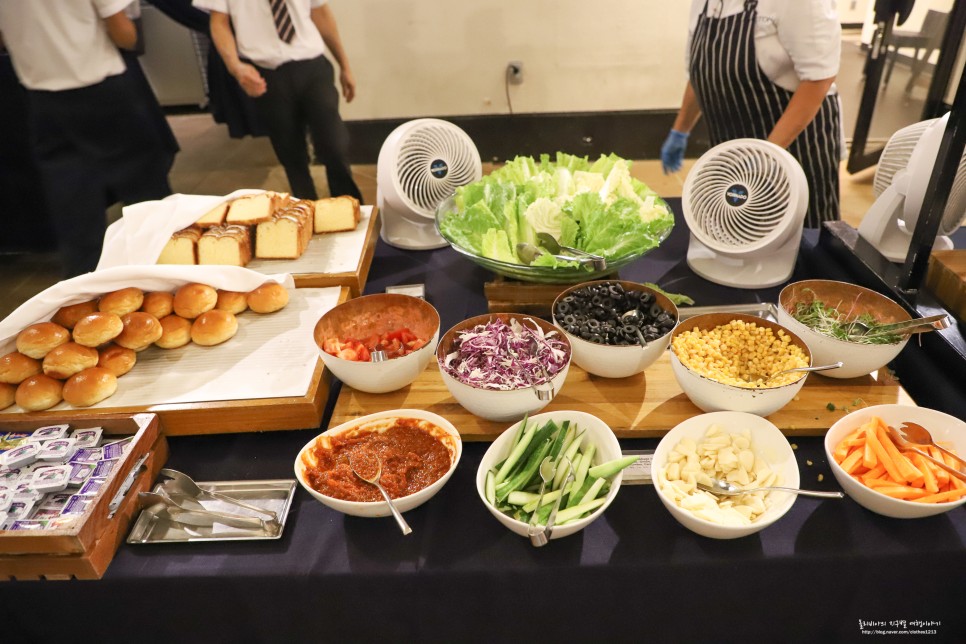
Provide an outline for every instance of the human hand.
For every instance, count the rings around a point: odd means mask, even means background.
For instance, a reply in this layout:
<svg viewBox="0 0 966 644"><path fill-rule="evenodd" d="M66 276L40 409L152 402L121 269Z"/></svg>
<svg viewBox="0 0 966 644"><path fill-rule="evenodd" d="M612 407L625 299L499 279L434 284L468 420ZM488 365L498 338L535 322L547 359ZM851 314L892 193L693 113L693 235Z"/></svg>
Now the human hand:
<svg viewBox="0 0 966 644"><path fill-rule="evenodd" d="M267 90L267 85L265 80L254 66L240 61L237 66L232 70L232 74L248 96L256 98L264 94Z"/></svg>
<svg viewBox="0 0 966 644"><path fill-rule="evenodd" d="M355 82L354 77L350 69L346 67L342 67L340 71L340 76L339 78L343 96L347 103L351 102L355 95Z"/></svg>
<svg viewBox="0 0 966 644"><path fill-rule="evenodd" d="M661 155L662 167L665 174L676 172L682 167L684 155L686 149L689 134L672 129L661 148Z"/></svg>

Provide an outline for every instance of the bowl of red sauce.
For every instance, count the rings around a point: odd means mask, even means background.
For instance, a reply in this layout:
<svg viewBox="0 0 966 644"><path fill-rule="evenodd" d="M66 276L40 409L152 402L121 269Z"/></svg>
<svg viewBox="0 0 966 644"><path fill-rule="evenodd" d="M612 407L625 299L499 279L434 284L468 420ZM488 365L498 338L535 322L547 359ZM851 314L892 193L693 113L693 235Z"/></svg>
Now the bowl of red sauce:
<svg viewBox="0 0 966 644"><path fill-rule="evenodd" d="M440 317L435 308L423 299L401 294L375 294L352 299L331 309L319 319L314 328L314 338L325 366L342 382L356 390L372 393L383 393L398 390L412 383L426 367L434 354L439 336ZM385 351L387 360L373 363L371 354L375 350Z"/></svg>
<svg viewBox="0 0 966 644"><path fill-rule="evenodd" d="M350 459L372 465L377 458L382 464L381 483L401 512L416 508L436 494L451 476L461 458L462 442L459 433L451 423L437 414L418 409L402 409L374 413L342 424L315 437L302 448L294 464L296 478L309 493L324 505L349 515L367 517L391 516L390 509L375 486L360 479L350 467Z"/></svg>

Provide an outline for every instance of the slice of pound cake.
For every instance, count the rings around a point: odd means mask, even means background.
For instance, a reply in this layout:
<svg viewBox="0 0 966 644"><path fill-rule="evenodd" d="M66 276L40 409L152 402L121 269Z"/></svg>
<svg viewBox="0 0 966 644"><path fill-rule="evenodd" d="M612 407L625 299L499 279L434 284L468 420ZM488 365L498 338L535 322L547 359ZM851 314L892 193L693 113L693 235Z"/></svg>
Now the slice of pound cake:
<svg viewBox="0 0 966 644"><path fill-rule="evenodd" d="M331 197L315 201L314 232L321 233L340 232L354 230L360 220L360 204L358 200L350 196Z"/></svg>
<svg viewBox="0 0 966 644"><path fill-rule="evenodd" d="M248 226L228 225L210 228L198 239L198 264L245 266L250 261L252 254L251 232Z"/></svg>
<svg viewBox="0 0 966 644"><path fill-rule="evenodd" d="M193 227L189 227L173 233L171 237L166 244L157 260L156 264L198 264L198 241L202 233L200 229Z"/></svg>
<svg viewBox="0 0 966 644"><path fill-rule="evenodd" d="M257 224L255 236L255 257L267 259L298 259L306 249L313 233L314 202L306 200L298 200L291 203L288 207L274 215L271 220Z"/></svg>

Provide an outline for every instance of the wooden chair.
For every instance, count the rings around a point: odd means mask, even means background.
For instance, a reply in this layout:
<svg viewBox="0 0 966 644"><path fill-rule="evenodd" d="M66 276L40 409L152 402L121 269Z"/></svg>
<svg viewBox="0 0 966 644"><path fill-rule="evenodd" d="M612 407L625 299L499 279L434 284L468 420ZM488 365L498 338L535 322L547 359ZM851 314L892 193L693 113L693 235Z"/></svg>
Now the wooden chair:
<svg viewBox="0 0 966 644"><path fill-rule="evenodd" d="M906 94L910 93L918 77L928 63L929 58L941 43L946 27L948 13L934 10L928 10L919 31L893 31L890 39L886 44L886 51L888 58L888 64L882 85L883 89L887 86L900 48L913 48L914 52L911 63L910 77L904 90ZM920 49L924 53L920 59Z"/></svg>

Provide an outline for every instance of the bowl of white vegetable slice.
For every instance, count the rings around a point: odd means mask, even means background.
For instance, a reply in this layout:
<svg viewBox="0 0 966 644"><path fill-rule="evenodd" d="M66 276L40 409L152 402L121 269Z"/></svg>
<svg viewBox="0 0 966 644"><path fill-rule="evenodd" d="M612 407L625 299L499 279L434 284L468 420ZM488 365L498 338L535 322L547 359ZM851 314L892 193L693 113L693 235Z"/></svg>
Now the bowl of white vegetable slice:
<svg viewBox="0 0 966 644"><path fill-rule="evenodd" d="M479 496L490 512L499 522L518 535L527 536L531 513L537 512L537 525L545 525L558 499L559 503L550 538L559 539L578 532L600 517L616 496L622 480L622 470L634 462L637 456L623 457L619 444L610 427L596 416L578 411L553 411L529 417L511 426L496 439L484 455L477 473L477 488ZM547 457L551 457L553 477L546 484L542 498L538 491L542 481L539 471L540 464ZM573 478L569 476L571 470L566 463L572 464Z"/></svg>
<svg viewBox="0 0 966 644"><path fill-rule="evenodd" d="M699 481L708 484L711 477L727 480L744 489L773 485L799 488L800 476L794 453L787 439L774 424L757 415L744 412L719 411L695 416L677 425L663 437L655 451L652 461L652 478L659 498L674 518L685 527L703 536L720 539L733 539L756 533L780 519L793 506L795 494L780 491L754 492L737 496L717 496L697 488Z"/></svg>

